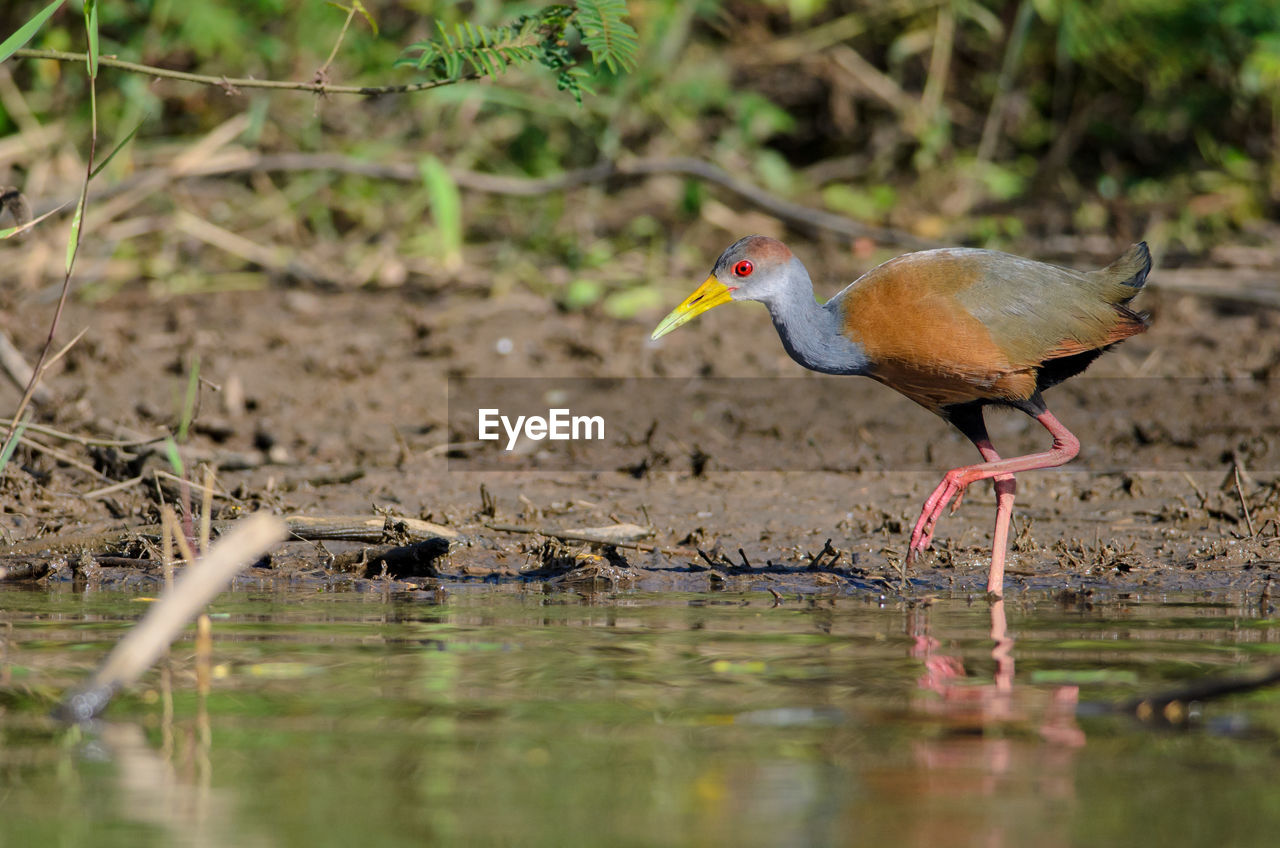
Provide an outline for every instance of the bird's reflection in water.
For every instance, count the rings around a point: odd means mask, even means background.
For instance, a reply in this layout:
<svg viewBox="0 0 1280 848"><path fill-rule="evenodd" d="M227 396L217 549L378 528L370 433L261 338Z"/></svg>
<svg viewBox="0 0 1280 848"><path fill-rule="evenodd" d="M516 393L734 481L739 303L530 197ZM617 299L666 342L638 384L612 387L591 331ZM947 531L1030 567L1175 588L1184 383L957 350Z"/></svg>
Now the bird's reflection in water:
<svg viewBox="0 0 1280 848"><path fill-rule="evenodd" d="M910 711L915 721L923 717L937 732L919 735L912 748L912 764L889 780L895 791L910 795L917 814L911 828L921 840L942 837L951 844L1002 844L1017 840L1027 826L1040 833L1046 818L1072 808L1075 798L1075 759L1086 738L1076 722L1077 686L1041 687L1015 681L1014 639L1009 635L1003 599L990 606L991 673L967 671L962 657L943 652L942 643L931 631L927 605L909 612L910 655L924 664Z"/></svg>
<svg viewBox="0 0 1280 848"><path fill-rule="evenodd" d="M919 708L942 721L945 729L962 734L986 735L992 731L1023 731L1031 727L1045 742L1069 748L1083 746L1086 737L1075 722L1078 686L1043 687L1015 686L1014 640L1009 634L1003 598L990 604L990 632L993 670L990 682L980 682L979 678L968 675L961 657L940 653L941 642L931 634L927 605L912 611L909 622L912 643L911 654L923 662L924 672L918 681L919 688L933 695L917 704Z"/></svg>

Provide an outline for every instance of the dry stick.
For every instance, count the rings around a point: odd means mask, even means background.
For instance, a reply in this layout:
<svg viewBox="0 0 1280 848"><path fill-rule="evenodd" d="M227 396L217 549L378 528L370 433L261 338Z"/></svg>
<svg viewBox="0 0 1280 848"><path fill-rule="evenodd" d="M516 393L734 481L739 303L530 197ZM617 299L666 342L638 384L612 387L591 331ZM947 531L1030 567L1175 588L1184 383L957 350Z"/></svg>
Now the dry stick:
<svg viewBox="0 0 1280 848"><path fill-rule="evenodd" d="M366 86L332 85L321 82L302 82L220 77L176 71L122 60L101 55L97 62L102 66L158 77L219 87L231 93L243 88L305 91L321 94L342 94L372 96L417 92L481 78L479 74L473 73L454 79L429 81L393 86ZM66 62L86 62L85 54L62 51L23 48L14 52L14 56L20 58L45 59Z"/></svg>
<svg viewBox="0 0 1280 848"><path fill-rule="evenodd" d="M913 121L918 110L918 103L890 77L865 59L851 47L843 44L830 49L826 54L835 65L849 75L864 90L877 98L890 107L906 121Z"/></svg>
<svg viewBox="0 0 1280 848"><path fill-rule="evenodd" d="M348 31L353 18L357 12L357 8L355 3L349 8L347 17L333 46L329 55L322 66L316 72L316 80L325 80L328 69L336 57L336 55Z"/></svg>
<svg viewBox="0 0 1280 848"><path fill-rule="evenodd" d="M162 519L167 519L169 527L169 532L177 546L184 560L188 563L194 563L196 558L189 539L188 540L183 521L179 519L172 506L166 503L161 506Z"/></svg>
<svg viewBox="0 0 1280 848"><path fill-rule="evenodd" d="M77 435L35 423L30 423L26 426L28 431L87 446L118 447L138 447L157 443L163 441L167 436L163 435L145 439L123 440L87 437ZM0 418L0 426L12 426L13 419Z"/></svg>
<svg viewBox="0 0 1280 848"><path fill-rule="evenodd" d="M693 553L687 549L669 548L653 544L638 542L616 541L589 534L562 531L546 528L496 523L484 523L485 527L496 531L520 534L541 535L566 541L586 542L644 551L658 551L669 556L688 557Z"/></svg>
<svg viewBox="0 0 1280 848"><path fill-rule="evenodd" d="M162 510L161 520L162 534L162 558L164 582L166 591L171 591L173 586L173 575L172 542L174 534L171 520L172 512L166 505Z"/></svg>
<svg viewBox="0 0 1280 848"><path fill-rule="evenodd" d="M112 482L113 478L101 472L84 462L62 451L43 444L24 434L19 440L19 444L48 455L63 463L76 468L107 482Z"/></svg>
<svg viewBox="0 0 1280 848"><path fill-rule="evenodd" d="M211 246L251 263L277 273L315 281L337 288L349 286L350 280L330 273L322 268L319 263L304 260L299 257L288 259L277 250L259 244L243 236L217 226L183 209L179 209L174 220L175 226L183 232Z"/></svg>
<svg viewBox="0 0 1280 848"><path fill-rule="evenodd" d="M1034 4L1029 0L1022 0L1017 11L1010 33L997 83L997 89L985 121L976 156L979 162L990 161L994 155L1013 83L1021 57L1034 11Z"/></svg>
<svg viewBox="0 0 1280 848"><path fill-rule="evenodd" d="M34 375L34 370L4 332L0 330L0 366L13 382L17 388L21 389L31 381ZM32 394L32 399L38 406L46 406L53 401L53 393L45 386L39 384Z"/></svg>
<svg viewBox="0 0 1280 848"><path fill-rule="evenodd" d="M101 497L129 488L140 483L145 479L145 475L138 475L136 477L81 494L80 497L85 500Z"/></svg>
<svg viewBox="0 0 1280 848"><path fill-rule="evenodd" d="M645 177L659 175L687 176L718 186L799 230L829 232L848 241L869 236L882 242L921 248L936 247L940 245L899 230L865 225L836 214L790 202L740 180L708 161L687 157L648 157L615 162L607 161L547 178L522 178L450 168L450 176L462 189L507 196L537 197L619 177ZM335 154L255 154L224 155L170 176L175 179L259 172L320 170L404 182L419 182L421 177L415 164L374 162ZM95 200L129 190L139 182L156 179L149 170L94 194Z"/></svg>
<svg viewBox="0 0 1280 848"><path fill-rule="evenodd" d="M239 499L229 494L217 490L216 487L208 489L204 486L187 481L182 477L157 468L151 471L158 477L163 477L179 484L186 482L192 488L202 491L202 495L207 494L229 500L238 501Z"/></svg>
<svg viewBox="0 0 1280 848"><path fill-rule="evenodd" d="M114 692L134 681L159 658L190 620L219 593L224 590L236 573L259 558L286 537L286 528L279 519L261 513L242 520L198 563L188 568L174 586L117 645L87 684L67 697L55 713L65 721L80 722L89 720L106 706Z"/></svg>
<svg viewBox="0 0 1280 848"><path fill-rule="evenodd" d="M45 360L38 370L27 365L19 352L11 346L7 338L0 332L0 359L5 353L6 344L16 357L16 361L4 363L7 370L21 388L22 382L19 378L20 372L27 385L35 385L30 397L37 405L46 404L52 401L53 395L46 387L40 384L40 380L45 372L68 352L87 332L88 327L85 327L60 349ZM20 442L46 451L59 457L62 461L96 474L95 470L52 449L30 441L24 437ZM104 475L98 474L104 479L111 479ZM16 417L10 420L10 427ZM29 423L27 429L33 429ZM15 368L23 369L16 372Z"/></svg>
<svg viewBox="0 0 1280 848"><path fill-rule="evenodd" d="M0 549L0 556L27 556L74 553L110 549L140 537L160 541L163 527L153 524L91 533L69 533L21 541ZM325 517L293 516L284 518L291 537L304 541L343 541L377 543L386 542L386 517L348 516L338 515ZM461 534L451 528L416 519L393 518L393 531L411 542L440 538L453 542L461 539ZM221 533L234 528L238 522L225 520L211 521L211 530Z"/></svg>
<svg viewBox="0 0 1280 848"><path fill-rule="evenodd" d="M1178 689L1132 700L1120 706L1121 710L1135 715L1142 720L1162 719L1171 724L1185 723L1189 716L1187 705L1193 702L1201 702L1234 694L1253 691L1280 683L1280 664L1262 667L1248 676L1223 676L1194 681Z"/></svg>
<svg viewBox="0 0 1280 848"><path fill-rule="evenodd" d="M212 467L206 464L204 468L204 483L202 495L201 514L199 529L199 548L203 554L208 552L210 540L212 503L214 487L214 471Z"/></svg>
<svg viewBox="0 0 1280 848"><path fill-rule="evenodd" d="M943 3L937 11L933 47L927 79L920 102L921 131L934 120L942 108L943 98L947 85L954 46L956 20L954 6L949 3Z"/></svg>
<svg viewBox="0 0 1280 848"><path fill-rule="evenodd" d="M1236 490L1248 527L1250 538L1254 538L1257 534L1248 504L1242 488L1240 465L1238 461L1233 464L1235 490Z"/></svg>

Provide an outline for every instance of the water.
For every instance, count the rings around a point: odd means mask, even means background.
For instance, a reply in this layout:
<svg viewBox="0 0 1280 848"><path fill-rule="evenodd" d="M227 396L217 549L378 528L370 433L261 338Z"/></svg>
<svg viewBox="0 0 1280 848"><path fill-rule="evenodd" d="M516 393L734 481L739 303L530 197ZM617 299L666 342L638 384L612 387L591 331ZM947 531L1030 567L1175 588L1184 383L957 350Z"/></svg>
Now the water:
<svg viewBox="0 0 1280 848"><path fill-rule="evenodd" d="M213 677L207 697L198 693L190 642L177 644L168 664L119 697L95 730L66 729L46 717L57 696L84 679L147 604L134 594L0 591L0 846L55 845L419 846L424 845L864 845L1273 845L1280 828L1280 701L1274 688L1205 703L1188 729L1158 728L1108 707L1208 675L1243 673L1274 661L1280 646L1280 620L1235 598L1112 599L1081 608L1040 596L1012 598L1005 611L1012 644L992 638L993 610L986 602L943 598L922 606L864 596L785 601L777 607L769 595L579 595L497 586L457 589L443 599L291 591L225 594L214 606Z"/></svg>

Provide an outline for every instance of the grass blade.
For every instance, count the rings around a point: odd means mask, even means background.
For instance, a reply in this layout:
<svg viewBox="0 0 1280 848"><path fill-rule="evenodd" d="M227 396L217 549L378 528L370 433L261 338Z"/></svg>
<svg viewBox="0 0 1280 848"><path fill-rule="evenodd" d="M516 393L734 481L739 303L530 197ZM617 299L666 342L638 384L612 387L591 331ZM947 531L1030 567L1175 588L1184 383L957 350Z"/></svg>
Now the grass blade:
<svg viewBox="0 0 1280 848"><path fill-rule="evenodd" d="M87 57L88 73L91 78L96 79L98 69L99 47L98 18L98 5L97 0L85 0L84 13L87 33L88 47Z"/></svg>
<svg viewBox="0 0 1280 848"><path fill-rule="evenodd" d="M66 273L70 274L78 247L85 200L83 192L77 203L71 226L71 230L66 253Z"/></svg>
<svg viewBox="0 0 1280 848"><path fill-rule="evenodd" d="M2 477L9 461L27 427L32 413L29 410L13 431L9 439L0 452L0 477Z"/></svg>
<svg viewBox="0 0 1280 848"><path fill-rule="evenodd" d="M136 134L142 125L148 119L149 114L144 116L134 128L116 145L102 162L91 171L89 178L91 179L97 176L109 163L112 159Z"/></svg>
<svg viewBox="0 0 1280 848"><path fill-rule="evenodd" d="M456 269L462 265L462 256L461 252L463 236L461 197L456 183L442 162L434 156L426 156L419 161L419 170L428 194L442 258L446 268Z"/></svg>
<svg viewBox="0 0 1280 848"><path fill-rule="evenodd" d="M19 49L29 42L53 13L63 4L66 0L54 0L0 44L0 62L7 60Z"/></svg>
<svg viewBox="0 0 1280 848"><path fill-rule="evenodd" d="M172 437L167 437L165 440L166 457L177 475L181 478L185 478L184 466L178 446Z"/></svg>

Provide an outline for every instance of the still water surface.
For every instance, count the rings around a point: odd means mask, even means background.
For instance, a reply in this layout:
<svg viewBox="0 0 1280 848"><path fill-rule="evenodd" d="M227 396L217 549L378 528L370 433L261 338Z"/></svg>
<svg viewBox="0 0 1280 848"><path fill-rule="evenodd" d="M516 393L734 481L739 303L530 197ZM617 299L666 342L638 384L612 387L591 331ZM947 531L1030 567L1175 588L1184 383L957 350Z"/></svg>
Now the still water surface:
<svg viewBox="0 0 1280 848"><path fill-rule="evenodd" d="M0 591L0 845L394 846L399 845L702 846L1276 845L1280 832L1280 701L1274 688L1205 703L1189 729L1156 728L1107 707L1209 675L1242 673L1277 661L1280 619L1236 597L1110 599L1083 607L1032 594L1011 598L1000 611L981 600L942 597L925 606L871 596L773 600L769 595L548 595L536 587L459 587L445 597L236 591L215 602L212 681L207 697L199 695L190 641L176 645L169 662L115 701L101 726L68 730L46 718L58 695L83 680L147 604L134 594ZM1010 639L999 638L1002 610Z"/></svg>

